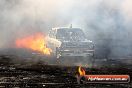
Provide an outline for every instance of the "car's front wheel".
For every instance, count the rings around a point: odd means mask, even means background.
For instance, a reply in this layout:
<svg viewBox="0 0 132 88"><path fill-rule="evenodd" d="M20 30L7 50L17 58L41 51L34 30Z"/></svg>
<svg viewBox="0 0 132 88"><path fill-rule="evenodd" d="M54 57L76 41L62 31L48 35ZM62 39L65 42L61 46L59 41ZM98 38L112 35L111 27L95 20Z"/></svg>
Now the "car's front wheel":
<svg viewBox="0 0 132 88"><path fill-rule="evenodd" d="M61 55L60 54L58 47L56 47L56 57L57 59L60 58Z"/></svg>

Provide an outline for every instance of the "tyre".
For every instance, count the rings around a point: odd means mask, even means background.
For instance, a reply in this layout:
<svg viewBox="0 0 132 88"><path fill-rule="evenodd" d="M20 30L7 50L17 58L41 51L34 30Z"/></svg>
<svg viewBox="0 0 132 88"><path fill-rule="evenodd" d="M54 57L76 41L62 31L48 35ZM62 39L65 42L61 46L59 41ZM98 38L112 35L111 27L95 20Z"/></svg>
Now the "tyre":
<svg viewBox="0 0 132 88"><path fill-rule="evenodd" d="M58 48L57 46L55 51L56 53L56 55L55 55L58 60L60 57L60 53Z"/></svg>

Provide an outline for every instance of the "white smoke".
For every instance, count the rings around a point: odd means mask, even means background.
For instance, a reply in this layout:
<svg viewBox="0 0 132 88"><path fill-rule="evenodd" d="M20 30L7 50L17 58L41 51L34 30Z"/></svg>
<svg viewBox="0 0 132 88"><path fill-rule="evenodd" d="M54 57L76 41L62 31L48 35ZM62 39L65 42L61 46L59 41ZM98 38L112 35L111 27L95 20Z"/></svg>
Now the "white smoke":
<svg viewBox="0 0 132 88"><path fill-rule="evenodd" d="M96 41L100 38L101 39L105 39L109 38L113 39L117 38L117 40L122 40L122 42L132 43L130 41L130 40L124 38L128 38L132 36L127 36L127 34L131 35L131 31L132 11L132 1L130 0L101 0L0 0L0 32L0 38L1 42L0 43L0 47L5 47L13 45L14 42L16 38L25 36L26 35L31 34L35 32L42 32L46 33L53 27L63 26L67 26L71 24L76 27L81 27L87 33L88 37ZM121 50L117 49L112 50L114 49L111 46L111 44L120 43L118 44L122 43L114 40L107 44L110 44L109 49L110 48L112 48L111 50L110 51L114 53ZM105 42L101 42L102 45Z"/></svg>
<svg viewBox="0 0 132 88"><path fill-rule="evenodd" d="M119 11L121 11L123 15L126 20L127 21L131 21L132 19L132 1L130 0L124 0L121 4L121 10Z"/></svg>

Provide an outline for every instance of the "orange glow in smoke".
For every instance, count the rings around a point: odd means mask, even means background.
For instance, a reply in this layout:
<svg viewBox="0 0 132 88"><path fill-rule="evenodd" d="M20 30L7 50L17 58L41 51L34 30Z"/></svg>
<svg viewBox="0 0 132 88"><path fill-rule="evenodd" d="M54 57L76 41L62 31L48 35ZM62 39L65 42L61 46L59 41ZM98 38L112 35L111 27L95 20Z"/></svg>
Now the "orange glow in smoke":
<svg viewBox="0 0 132 88"><path fill-rule="evenodd" d="M79 65L78 71L80 76L84 76L85 74L85 70L80 66Z"/></svg>
<svg viewBox="0 0 132 88"><path fill-rule="evenodd" d="M44 37L42 33L37 33L33 35L32 35L19 39L17 39L15 43L16 43L16 47L19 48L23 48L32 49L32 50L40 52L47 55L50 55L52 51L51 49L46 47L46 43Z"/></svg>

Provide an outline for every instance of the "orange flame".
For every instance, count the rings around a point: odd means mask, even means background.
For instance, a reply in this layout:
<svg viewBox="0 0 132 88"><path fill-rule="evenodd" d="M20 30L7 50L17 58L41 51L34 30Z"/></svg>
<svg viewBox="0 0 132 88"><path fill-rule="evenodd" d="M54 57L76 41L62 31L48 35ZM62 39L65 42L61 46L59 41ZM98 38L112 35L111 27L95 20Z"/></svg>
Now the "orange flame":
<svg viewBox="0 0 132 88"><path fill-rule="evenodd" d="M78 71L80 76L84 76L85 74L85 70L80 66L79 65Z"/></svg>
<svg viewBox="0 0 132 88"><path fill-rule="evenodd" d="M15 43L16 45L16 47L20 48L24 48L31 49L35 51L37 51L47 55L50 55L52 51L51 49L46 47L46 43L44 37L42 33L36 33L36 34L25 37L21 39L17 39Z"/></svg>

